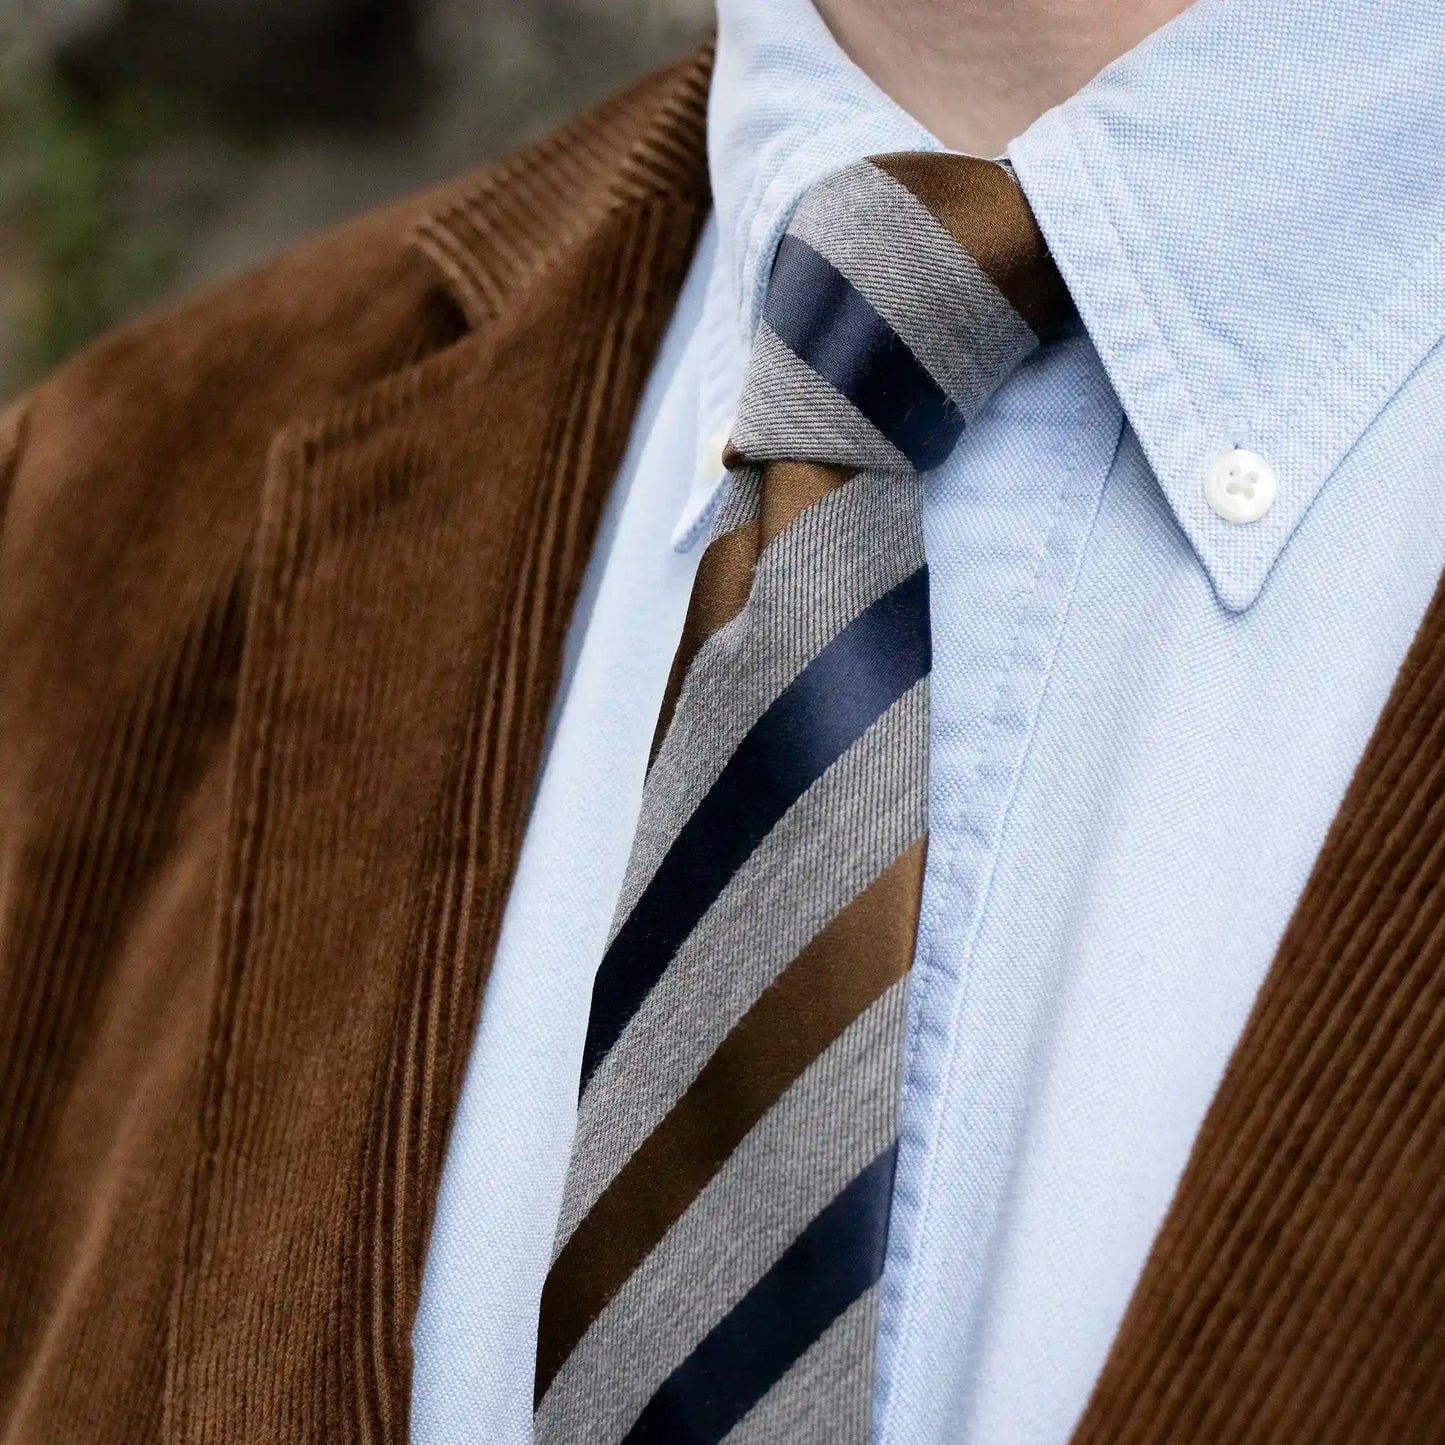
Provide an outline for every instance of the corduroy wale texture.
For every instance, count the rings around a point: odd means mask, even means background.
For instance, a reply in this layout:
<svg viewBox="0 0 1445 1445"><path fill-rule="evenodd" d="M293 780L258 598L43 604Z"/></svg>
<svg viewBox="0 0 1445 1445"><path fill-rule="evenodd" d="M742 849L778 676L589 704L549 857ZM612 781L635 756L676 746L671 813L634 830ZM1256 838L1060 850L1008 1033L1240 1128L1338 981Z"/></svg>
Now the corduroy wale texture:
<svg viewBox="0 0 1445 1445"><path fill-rule="evenodd" d="M523 828L571 606L646 374L707 209L704 116L709 60L701 54L476 178L356 223L227 288L108 337L0 419L0 1442L404 1441L412 1325L443 1149ZM1403 668L1228 1072L1077 1437L1088 1442L1435 1440L1445 1434L1445 1147L1445 829L1445 603L1437 599Z"/></svg>
<svg viewBox="0 0 1445 1445"><path fill-rule="evenodd" d="M892 1194L908 973L916 939L926 849L931 631L921 512L923 470L944 459L981 403L1073 309L1020 189L1003 166L965 156L887 155L853 164L805 195L781 243L729 453L735 479L704 558L667 698L613 932L596 978L582 1069L578 1127L552 1267L542 1294L536 1384L538 1442L785 1440L832 1445L870 1440L877 1309ZM889 224L893 246L873 244Z"/></svg>
<svg viewBox="0 0 1445 1445"><path fill-rule="evenodd" d="M474 180L351 225L231 287L111 336L25 400L10 420L0 598L0 1441L35 1442L404 1441L412 1322L447 1134L528 809L570 611L642 387L708 207L702 128L708 63L699 57Z"/></svg>

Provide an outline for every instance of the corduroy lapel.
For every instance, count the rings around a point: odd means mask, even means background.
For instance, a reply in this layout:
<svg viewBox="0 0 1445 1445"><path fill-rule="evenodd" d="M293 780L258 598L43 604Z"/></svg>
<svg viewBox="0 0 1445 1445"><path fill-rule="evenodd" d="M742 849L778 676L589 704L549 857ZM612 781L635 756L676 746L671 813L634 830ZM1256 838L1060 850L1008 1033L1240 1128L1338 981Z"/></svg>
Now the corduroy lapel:
<svg viewBox="0 0 1445 1445"><path fill-rule="evenodd" d="M200 1153L171 1325L166 1431L173 1441L403 1440L406 1432L412 1321L445 1140L525 819L570 610L644 381L707 209L702 117L711 56L704 54L491 173L423 221L413 241L442 271L473 330L450 349L274 439L257 538L234 747Z"/></svg>

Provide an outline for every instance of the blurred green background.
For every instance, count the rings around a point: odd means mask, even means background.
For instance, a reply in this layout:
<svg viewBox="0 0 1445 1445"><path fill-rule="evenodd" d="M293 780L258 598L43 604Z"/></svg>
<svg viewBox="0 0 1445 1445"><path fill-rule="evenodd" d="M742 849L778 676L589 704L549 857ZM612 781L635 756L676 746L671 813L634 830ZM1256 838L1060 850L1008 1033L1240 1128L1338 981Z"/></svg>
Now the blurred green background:
<svg viewBox="0 0 1445 1445"><path fill-rule="evenodd" d="M135 310L243 269L322 226L400 194L480 164L695 43L711 24L711 0L0 0L0 401L14 394L101 330Z"/></svg>

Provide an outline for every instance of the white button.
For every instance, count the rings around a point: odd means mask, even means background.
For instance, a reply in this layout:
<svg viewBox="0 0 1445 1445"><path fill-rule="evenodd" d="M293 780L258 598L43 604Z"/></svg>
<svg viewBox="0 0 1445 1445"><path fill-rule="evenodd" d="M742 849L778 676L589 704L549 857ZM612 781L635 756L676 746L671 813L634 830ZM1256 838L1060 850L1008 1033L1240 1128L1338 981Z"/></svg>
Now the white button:
<svg viewBox="0 0 1445 1445"><path fill-rule="evenodd" d="M720 429L707 437L700 446L689 496L672 534L671 543L677 553L689 552L710 529L712 516L727 478L727 473L722 458L731 429Z"/></svg>
<svg viewBox="0 0 1445 1445"><path fill-rule="evenodd" d="M697 467L697 483L707 486L713 485L724 470L723 454L730 434L728 430L721 429L712 433L703 443L700 450Z"/></svg>
<svg viewBox="0 0 1445 1445"><path fill-rule="evenodd" d="M1277 493L1278 481L1275 471L1263 458L1248 450L1236 449L1217 457L1209 468L1204 489L1207 500L1218 515L1231 523L1250 523L1263 516L1272 506Z"/></svg>

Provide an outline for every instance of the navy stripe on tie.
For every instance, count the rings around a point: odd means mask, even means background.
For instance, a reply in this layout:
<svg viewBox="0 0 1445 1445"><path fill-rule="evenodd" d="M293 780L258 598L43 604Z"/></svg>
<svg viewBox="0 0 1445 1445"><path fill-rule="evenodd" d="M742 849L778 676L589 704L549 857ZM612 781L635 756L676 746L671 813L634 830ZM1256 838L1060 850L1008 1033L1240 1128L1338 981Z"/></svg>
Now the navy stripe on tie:
<svg viewBox="0 0 1445 1445"><path fill-rule="evenodd" d="M846 398L921 472L936 466L949 456L965 427L962 413L904 342L842 273L808 244L792 234L783 235L769 285L764 318L778 337L809 367Z"/></svg>
<svg viewBox="0 0 1445 1445"><path fill-rule="evenodd" d="M624 1439L625 1445L709 1445L722 1440L837 1318L880 1278L884 1260L896 1146L887 1147L805 1229L744 1298L726 1315L658 1389Z"/></svg>
<svg viewBox="0 0 1445 1445"><path fill-rule="evenodd" d="M742 864L800 796L899 698L930 670L930 653L927 567L922 567L863 611L821 650L756 722L680 832L604 956L596 978L581 1071L581 1090L674 956Z"/></svg>

